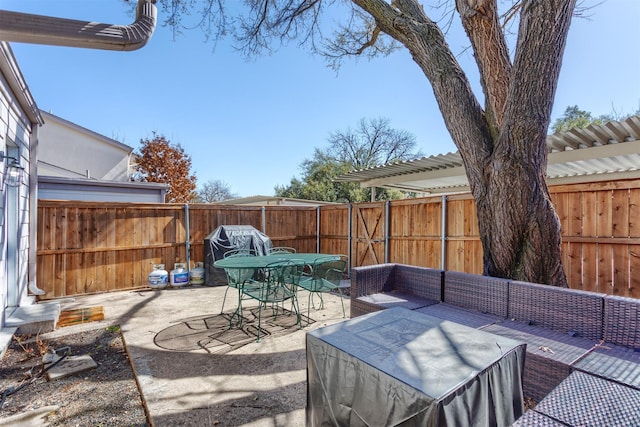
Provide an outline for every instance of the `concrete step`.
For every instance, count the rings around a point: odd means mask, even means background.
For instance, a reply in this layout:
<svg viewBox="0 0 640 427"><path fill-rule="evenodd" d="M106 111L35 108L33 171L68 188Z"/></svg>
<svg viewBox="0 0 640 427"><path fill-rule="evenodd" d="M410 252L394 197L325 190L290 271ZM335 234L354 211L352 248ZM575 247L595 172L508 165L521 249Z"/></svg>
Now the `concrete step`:
<svg viewBox="0 0 640 427"><path fill-rule="evenodd" d="M2 328L0 331L0 361L4 356L4 354L9 346L11 342L12 337L16 332L18 328Z"/></svg>
<svg viewBox="0 0 640 427"><path fill-rule="evenodd" d="M47 302L18 307L11 313L5 322L5 328L16 328L19 335L34 335L51 332L55 329L61 310L59 303Z"/></svg>

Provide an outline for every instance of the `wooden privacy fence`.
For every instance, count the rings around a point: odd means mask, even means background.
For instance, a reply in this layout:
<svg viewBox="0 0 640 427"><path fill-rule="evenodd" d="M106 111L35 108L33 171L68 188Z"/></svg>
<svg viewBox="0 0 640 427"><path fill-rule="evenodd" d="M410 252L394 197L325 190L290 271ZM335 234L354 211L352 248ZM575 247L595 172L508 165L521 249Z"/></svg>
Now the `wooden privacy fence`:
<svg viewBox="0 0 640 427"><path fill-rule="evenodd" d="M291 246L302 252L341 253L349 256L349 267L394 262L482 274L482 249L479 238L475 204L469 193L385 202L332 205L318 207L282 206L251 206L106 203L40 200L38 210L37 284L46 291L45 299L75 295L145 287L153 264L163 263L169 271L175 262L203 262L205 238L220 225L248 224L267 234L276 246ZM552 198L562 224L564 268L572 288L640 298L640 180L621 181L557 186L551 188Z"/></svg>

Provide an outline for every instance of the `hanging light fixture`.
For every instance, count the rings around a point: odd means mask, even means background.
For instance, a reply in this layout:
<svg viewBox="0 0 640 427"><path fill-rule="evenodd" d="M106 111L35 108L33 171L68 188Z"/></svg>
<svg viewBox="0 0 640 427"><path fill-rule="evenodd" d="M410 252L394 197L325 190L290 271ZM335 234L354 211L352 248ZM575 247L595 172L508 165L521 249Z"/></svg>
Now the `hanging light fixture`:
<svg viewBox="0 0 640 427"><path fill-rule="evenodd" d="M0 150L0 159L4 159L11 160L5 166L2 178L3 184L13 187L17 187L23 184L24 176L24 167L21 166L17 158L9 156L5 156L4 152Z"/></svg>

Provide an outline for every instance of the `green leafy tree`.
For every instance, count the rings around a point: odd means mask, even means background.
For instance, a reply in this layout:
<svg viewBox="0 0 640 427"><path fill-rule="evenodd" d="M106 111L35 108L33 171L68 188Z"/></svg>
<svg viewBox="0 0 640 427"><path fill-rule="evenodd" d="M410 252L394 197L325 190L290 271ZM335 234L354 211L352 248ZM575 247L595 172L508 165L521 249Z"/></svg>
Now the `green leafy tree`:
<svg viewBox="0 0 640 427"><path fill-rule="evenodd" d="M193 202L202 203L212 203L239 197L231 191L231 187L227 183L220 180L208 180L201 188L196 191L196 196Z"/></svg>
<svg viewBox="0 0 640 427"><path fill-rule="evenodd" d="M284 197L334 202L346 203L352 201L361 201L365 196L365 192L356 183L339 183L333 182L333 178L352 169L350 164L338 162L321 150L316 148L312 159L308 159L304 160L300 167L303 170L301 179L293 178L288 186L275 186L275 195L278 197Z"/></svg>
<svg viewBox="0 0 640 427"><path fill-rule="evenodd" d="M398 160L405 160L422 155L415 151L415 137L409 132L391 128L389 119L379 118L376 119L361 119L356 129L331 132L328 139L329 147L323 150L316 148L312 159L306 159L301 166L303 173L302 180L294 178L288 186L277 186L275 190L276 196L335 202L358 202L371 200L371 188L362 188L356 183L333 182L334 178L355 169L362 169ZM376 200L398 199L403 197L403 193L393 190L381 189L376 192Z"/></svg>
<svg viewBox="0 0 640 427"><path fill-rule="evenodd" d="M143 182L164 183L170 185L165 197L165 203L186 203L192 200L195 195L194 191L196 187L196 175L191 173L191 159L179 144L173 144L163 136L153 131L152 138L142 139L137 158L135 179Z"/></svg>
<svg viewBox="0 0 640 427"><path fill-rule="evenodd" d="M469 80L448 44L436 16L418 0L352 0L346 3L327 0L252 0L245 3L247 9L237 9L237 2L206 1L204 16L197 16L204 30L217 28L217 34L223 34L234 25L237 44L248 55L272 50L276 44L297 40L326 56L331 66L338 66L345 57L385 55L399 46L407 50L430 84L447 128L462 158L477 210L480 239L482 243L485 275L509 278L566 287L567 281L562 265L560 223L551 201L545 178L547 162L546 138L570 23L576 8L576 0L517 0L499 3L506 8L499 11L498 0L453 0L455 10L468 37L479 74L483 95L481 100L473 91ZM168 0L164 3L169 22L177 29L193 2L185 0ZM518 26L514 52L510 54L506 30ZM388 82L382 82L371 90L393 90L393 79L391 75ZM224 10L225 3L240 13L237 19L229 19ZM332 24L341 15L344 19L335 25L332 33L323 18L328 17Z"/></svg>
<svg viewBox="0 0 640 427"><path fill-rule="evenodd" d="M590 112L579 109L577 105L567 107L567 108L562 116L555 121L552 127L552 132L565 132L573 128L584 128L593 123L602 124L602 119L595 119Z"/></svg>
<svg viewBox="0 0 640 427"><path fill-rule="evenodd" d="M565 132L573 128L584 128L592 124L601 125L612 120L623 120L631 116L640 114L640 109L631 114L619 114L615 113L606 114L595 117L589 112L580 109L577 105L567 107L563 115L554 121L551 129L553 133L561 132Z"/></svg>

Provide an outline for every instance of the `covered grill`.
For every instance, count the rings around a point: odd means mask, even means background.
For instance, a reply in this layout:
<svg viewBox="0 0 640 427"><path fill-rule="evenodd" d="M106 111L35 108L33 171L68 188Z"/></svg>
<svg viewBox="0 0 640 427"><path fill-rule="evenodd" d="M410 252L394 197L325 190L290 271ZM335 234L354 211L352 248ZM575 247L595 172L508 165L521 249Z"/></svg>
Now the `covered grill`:
<svg viewBox="0 0 640 427"><path fill-rule="evenodd" d="M256 255L264 255L268 253L273 246L269 237L252 226L248 225L224 225L218 227L210 234L205 238L204 245L205 275L205 284L211 286L217 286L226 285L226 277L224 271L213 266L214 261L224 258L225 253L231 250L238 249L248 249L254 251Z"/></svg>

